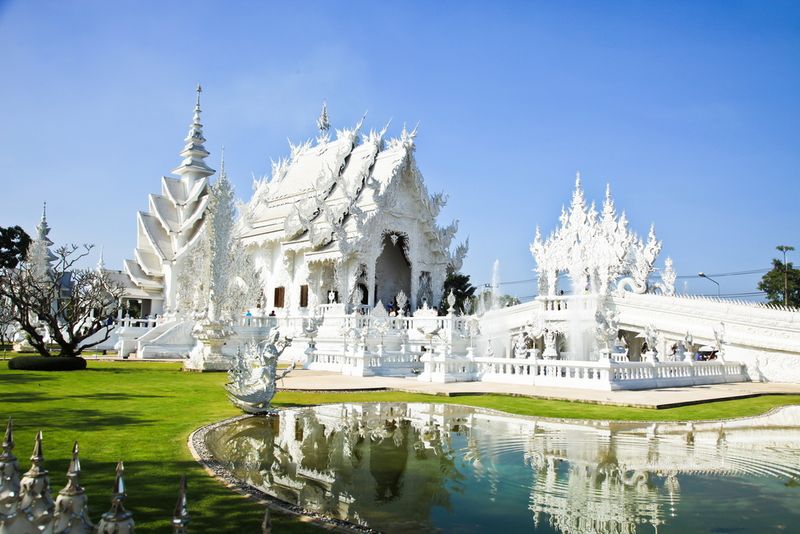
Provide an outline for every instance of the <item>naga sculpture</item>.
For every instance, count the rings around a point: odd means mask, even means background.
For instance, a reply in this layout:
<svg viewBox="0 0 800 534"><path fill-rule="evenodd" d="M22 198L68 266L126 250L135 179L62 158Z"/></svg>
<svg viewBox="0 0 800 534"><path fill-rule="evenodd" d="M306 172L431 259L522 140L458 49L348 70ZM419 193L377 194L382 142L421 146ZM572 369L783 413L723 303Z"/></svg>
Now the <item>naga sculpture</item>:
<svg viewBox="0 0 800 534"><path fill-rule="evenodd" d="M262 414L270 412L270 403L276 392L276 382L283 378L296 367L296 362L279 374L277 372L277 365L279 357L291 343L291 339L287 338L280 340L280 334L278 329L273 329L267 339L258 343L252 341L245 346L244 350L237 351L234 363L229 372L230 381L225 387L233 404L244 411L251 414Z"/></svg>

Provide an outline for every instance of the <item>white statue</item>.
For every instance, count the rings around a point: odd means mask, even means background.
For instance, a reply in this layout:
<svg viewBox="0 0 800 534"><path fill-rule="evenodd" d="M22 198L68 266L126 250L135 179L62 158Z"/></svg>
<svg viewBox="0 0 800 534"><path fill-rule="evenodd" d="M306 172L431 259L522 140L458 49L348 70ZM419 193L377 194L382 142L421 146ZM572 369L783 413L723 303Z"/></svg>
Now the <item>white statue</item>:
<svg viewBox="0 0 800 534"><path fill-rule="evenodd" d="M405 316L405 309L408 299L403 290L400 290L396 297L397 308L397 312L399 316Z"/></svg>
<svg viewBox="0 0 800 534"><path fill-rule="evenodd" d="M554 329L550 328L545 328L543 332L544 346L545 346L544 350L542 354L544 358L549 359L556 359L558 356L557 347L556 349L558 331Z"/></svg>
<svg viewBox="0 0 800 534"><path fill-rule="evenodd" d="M692 360L694 352L693 347L694 343L693 336L687 331L683 339L680 344L680 348L679 353L681 357L681 360Z"/></svg>
<svg viewBox="0 0 800 534"><path fill-rule="evenodd" d="M528 339L524 332L522 332L516 336L514 347L514 357L519 359L528 358L529 356L529 350L527 344Z"/></svg>
<svg viewBox="0 0 800 534"><path fill-rule="evenodd" d="M723 344L726 342L725 337L725 327L724 323L720 323L719 328L714 328L713 332L715 340L714 345L717 353L717 357L720 361L724 361L724 353Z"/></svg>
<svg viewBox="0 0 800 534"><path fill-rule="evenodd" d="M610 307L610 299L602 299L598 306L598 309L595 315L595 337L597 345L604 357L608 358L612 351L619 332L619 315Z"/></svg>
<svg viewBox="0 0 800 534"><path fill-rule="evenodd" d="M273 329L268 339L259 343L251 342L246 345L244 350L237 351L234 364L229 372L230 382L224 386L232 403L247 413L256 414L262 414L270 411L269 405L276 392L276 382L284 377L296 367L296 362L279 374L277 372L277 365L279 357L291 343L291 339L287 338L280 340L280 334L278 329Z"/></svg>
<svg viewBox="0 0 800 534"><path fill-rule="evenodd" d="M657 354L657 350L660 334L651 323L645 326L645 330L636 337L644 339L648 349L644 355L647 361L654 362L658 361Z"/></svg>

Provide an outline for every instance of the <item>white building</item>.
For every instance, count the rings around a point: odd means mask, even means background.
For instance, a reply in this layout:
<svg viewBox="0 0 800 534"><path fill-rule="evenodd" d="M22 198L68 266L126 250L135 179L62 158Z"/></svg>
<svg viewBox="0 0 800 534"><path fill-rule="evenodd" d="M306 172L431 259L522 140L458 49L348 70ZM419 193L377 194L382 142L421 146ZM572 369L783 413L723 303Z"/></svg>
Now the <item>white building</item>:
<svg viewBox="0 0 800 534"><path fill-rule="evenodd" d="M415 132L403 131L400 138L385 140L385 131L360 134L361 121L353 129L338 130L334 139L328 134L327 112L323 109L317 141L291 147L291 156L274 165L271 179L258 184L254 196L247 206L240 235L264 277L264 309L294 313L322 304L334 302L372 307L379 301L386 305L392 304L401 291L407 296L412 310L425 301L433 306L440 302L443 283L449 267L459 268L467 249L463 246L451 255L450 246L457 228L457 221L444 228L437 226L436 218L445 201L442 195L429 195L414 158Z"/></svg>

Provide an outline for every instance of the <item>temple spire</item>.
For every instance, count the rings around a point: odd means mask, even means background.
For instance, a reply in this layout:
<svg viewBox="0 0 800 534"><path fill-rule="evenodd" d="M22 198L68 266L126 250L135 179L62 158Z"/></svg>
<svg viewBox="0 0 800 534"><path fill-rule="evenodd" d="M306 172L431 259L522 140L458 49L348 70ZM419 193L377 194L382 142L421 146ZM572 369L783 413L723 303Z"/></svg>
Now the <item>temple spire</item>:
<svg viewBox="0 0 800 534"><path fill-rule="evenodd" d="M330 129L330 122L327 107L327 102L323 101L322 109L316 123L321 135L326 135Z"/></svg>
<svg viewBox="0 0 800 534"><path fill-rule="evenodd" d="M215 171L208 166L205 161L209 154L204 145L205 141L201 119L201 115L200 96L202 92L202 87L198 84L196 91L196 103L193 114L193 120L189 127L188 133L185 139L186 144L180 154L183 159L181 163L177 168L173 169L172 173L182 176L197 179L212 175Z"/></svg>
<svg viewBox="0 0 800 534"><path fill-rule="evenodd" d="M37 234L37 239L47 243L47 245L52 245L53 243L48 236L51 230L51 229L47 221L46 210L46 200L43 204L42 214L40 221L36 228Z"/></svg>

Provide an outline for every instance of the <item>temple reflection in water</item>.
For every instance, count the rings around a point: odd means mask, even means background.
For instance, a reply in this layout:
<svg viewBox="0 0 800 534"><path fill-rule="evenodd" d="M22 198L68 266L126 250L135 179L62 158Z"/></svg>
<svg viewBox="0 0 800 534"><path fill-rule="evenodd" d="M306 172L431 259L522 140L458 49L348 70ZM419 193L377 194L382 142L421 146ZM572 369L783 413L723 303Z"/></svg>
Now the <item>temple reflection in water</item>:
<svg viewBox="0 0 800 534"><path fill-rule="evenodd" d="M236 477L283 500L309 510L389 532L430 530L479 531L490 527L561 532L647 532L678 524L683 509L688 516L697 512L696 499L708 504L707 486L711 483L720 499L729 491L732 500L739 485L752 485L753 480L766 480L766 492L779 491L777 499L770 497L772 515L784 513L780 497L800 496L794 485L800 476L800 407L788 407L767 416L725 422L641 424L606 422L584 422L525 419L457 405L393 403L333 405L281 411L278 416L246 418L220 427L207 435L209 449ZM687 483L695 494L682 504L683 483Z"/></svg>

